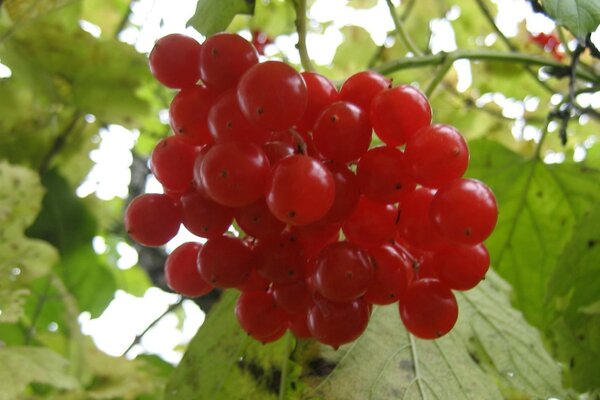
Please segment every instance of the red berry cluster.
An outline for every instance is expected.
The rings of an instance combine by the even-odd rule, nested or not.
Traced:
[[[255,47],[238,35],[223,33],[209,37],[202,45],[188,37],[173,34],[159,40],[149,58],[154,76],[167,87],[179,89],[170,106],[170,119],[174,134],[158,142],[151,156],[151,170],[164,187],[165,194],[144,194],[131,201],[124,218],[129,236],[143,245],[157,246],[167,243],[177,232],[181,223],[195,235],[208,239],[204,244],[187,242],[169,254],[165,268],[169,287],[187,296],[202,296],[214,288],[238,288],[241,292],[235,311],[241,327],[261,343],[276,340],[289,328],[297,337],[311,337],[334,347],[355,340],[367,328],[372,306],[399,302],[400,317],[408,330],[420,338],[438,338],[454,326],[459,311],[452,290],[470,290],[484,277],[489,265],[488,251],[481,242],[491,234],[497,219],[496,201],[489,188],[477,180],[462,178],[468,163],[468,147],[459,132],[449,125],[431,125],[431,111],[427,98],[411,85],[392,87],[388,78],[368,70],[349,77],[339,91],[326,77],[312,72],[299,73],[285,63],[271,60],[260,63]],[[244,234],[238,238],[227,233],[234,221]],[[372,131],[386,144],[371,149]]]

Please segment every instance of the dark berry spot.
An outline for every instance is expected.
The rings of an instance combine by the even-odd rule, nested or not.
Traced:
[[[464,232],[465,236],[470,237],[472,233],[472,229],[470,227],[466,227],[468,228],[465,228]]]
[[[227,178],[228,177],[228,173],[227,170],[222,170],[219,175],[219,176],[223,178]]]
[[[333,115],[331,115],[330,119],[332,123],[337,123],[339,119],[339,117],[335,114]]]
[[[231,129],[233,127],[233,123],[231,121],[227,121],[226,126],[227,129]]]
[[[262,115],[264,113],[264,109],[262,107],[258,107],[256,111],[257,115]]]
[[[395,190],[401,190],[402,186],[403,185],[399,182],[394,185]]]
[[[219,52],[217,48],[213,48],[211,49],[211,53],[213,56],[217,56],[219,53]]]
[[[292,210],[288,212],[288,217],[291,218],[295,218],[296,214],[297,215],[295,211],[293,210]]]

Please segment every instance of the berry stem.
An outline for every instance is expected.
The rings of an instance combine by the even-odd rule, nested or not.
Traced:
[[[394,6],[391,0],[386,0],[387,5],[390,11],[390,14],[393,20],[396,32],[399,38],[407,49],[415,55],[419,56],[423,54],[419,48],[415,44],[407,33],[401,20],[397,14]]]
[[[435,90],[442,81],[452,66],[455,60],[451,57],[448,57],[439,68],[436,74],[429,83],[425,89],[424,93],[426,97],[430,98]]]
[[[420,67],[430,65],[442,65],[448,57],[454,60],[465,59],[481,61],[502,62],[547,67],[564,68],[565,64],[543,57],[511,52],[487,50],[456,50],[456,51],[445,53],[438,53],[434,55],[425,55],[406,58],[400,58],[380,65],[373,69],[377,72],[384,74],[389,74],[400,70]],[[582,70],[578,68],[575,73],[578,78],[595,83],[600,83],[600,76]]]
[[[298,42],[296,46],[298,50],[300,57],[302,66],[305,71],[314,71],[315,69],[313,65],[309,56],[306,41],[307,30],[306,21],[306,0],[292,0],[295,7],[296,13],[296,17],[295,22],[296,28],[298,35]]]

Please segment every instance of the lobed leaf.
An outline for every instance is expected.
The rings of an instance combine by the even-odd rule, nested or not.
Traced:
[[[254,9],[255,0],[198,0],[197,7],[195,13],[187,23],[196,29],[201,33],[206,36],[225,30],[229,25],[236,14],[252,14]]]
[[[573,385],[578,391],[588,391],[600,388],[598,373],[600,369],[600,262],[600,229],[600,203],[597,203],[577,226],[571,239],[564,249],[558,261],[558,265],[550,279],[546,301],[547,308],[552,317],[547,334],[559,359],[568,365]]]
[[[595,0],[544,0],[543,5],[548,14],[560,25],[564,25],[576,36],[583,38],[589,33],[595,31],[600,23],[600,3]]]

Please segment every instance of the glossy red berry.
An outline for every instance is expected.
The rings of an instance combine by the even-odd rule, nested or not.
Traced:
[[[276,283],[288,283],[297,281],[303,278],[307,260],[304,250],[300,244],[293,236],[286,232],[277,236],[268,238],[258,241],[254,249],[255,256],[254,265],[259,273],[270,281]]]
[[[204,280],[215,287],[224,288],[230,288],[240,286],[249,276],[251,271],[253,256],[250,247],[240,239],[226,235],[207,240],[199,252],[197,262],[197,266],[200,273]]]
[[[165,244],[177,234],[180,226],[182,217],[179,203],[168,195],[160,194],[142,194],[131,201],[126,209],[124,218],[125,228],[130,237],[137,242],[146,246],[160,246]]]
[[[219,237],[228,230],[233,221],[233,209],[223,206],[204,196],[201,192],[195,191],[191,191],[181,196],[181,202],[183,214],[183,224],[189,231],[197,236],[205,238],[212,238]]]
[[[197,269],[197,259],[198,253],[202,245],[195,242],[186,242],[178,247],[170,253],[165,262],[165,279],[168,286],[176,292],[188,297],[197,297],[202,296],[210,292],[213,288],[200,275]]]
[[[344,233],[347,239],[365,248],[375,247],[393,239],[395,235],[397,215],[398,213],[397,209],[392,205],[373,202],[362,195],[358,204],[352,215],[345,221],[342,227]]]
[[[406,293],[409,281],[412,276],[412,264],[409,259],[395,249],[393,245],[388,244],[383,245],[369,250],[373,267],[373,277],[364,297],[366,301],[372,304],[384,305],[393,303],[403,298]]]
[[[272,341],[283,334],[287,328],[287,319],[285,313],[277,306],[271,293],[255,291],[241,293],[236,303],[235,314],[240,325],[247,333],[255,339],[264,343]]]
[[[290,314],[297,314],[302,313],[305,315],[309,308],[313,303],[312,296],[303,280],[299,280],[291,283],[274,283],[271,289],[272,293],[277,305],[286,312]]]
[[[328,301],[324,299],[319,299],[309,310],[307,318],[307,324],[310,332],[313,337],[322,343],[329,345],[336,349],[341,345],[351,342],[358,338],[366,330],[370,316],[369,305],[362,299],[358,299],[345,303],[336,303]]]
[[[280,160],[273,168],[266,190],[266,201],[271,211],[279,220],[292,225],[305,225],[317,221],[327,213],[334,201],[335,187],[333,177],[327,168],[320,162],[308,156],[302,155],[295,155]]]
[[[162,184],[165,189],[175,192],[184,192],[189,189],[193,179],[193,168],[195,160],[199,150],[182,139],[176,136],[169,136],[159,141],[152,152],[150,159],[151,170],[158,181]]]
[[[443,240],[429,217],[431,204],[436,192],[435,190],[424,187],[419,187],[405,197],[399,205],[399,215],[397,228],[399,235],[411,245],[423,249],[434,249],[438,247]]]
[[[240,227],[246,234],[258,239],[264,239],[270,237],[276,236],[284,230],[285,224],[275,217],[270,211],[263,197],[260,199],[246,206],[239,208],[235,211],[235,217],[236,221]]]
[[[370,149],[359,161],[357,169],[357,179],[361,193],[370,199],[379,202],[389,204],[399,202],[404,197],[411,193],[415,188],[415,183],[411,176],[405,156],[401,151],[393,147],[387,146],[381,146]]]
[[[216,94],[212,91],[203,86],[193,86],[180,91],[173,99],[170,105],[169,112],[170,124],[173,131],[176,135],[180,136],[190,143],[196,145],[205,145],[213,141],[209,131],[207,122],[208,114],[216,98]]]
[[[489,267],[490,261],[489,254],[484,244],[480,244],[473,246],[451,245],[447,245],[436,251],[433,257],[432,263],[440,280],[449,287],[456,290],[468,290],[476,286],[484,277]]]
[[[317,149],[326,159],[342,163],[354,161],[361,157],[368,149],[371,139],[371,127],[367,113],[357,106],[351,103],[343,101],[339,101],[330,105],[320,114],[315,123],[313,133],[314,143]]]
[[[454,179],[462,177],[468,166],[469,154],[465,140],[462,136],[454,127],[440,124],[435,124],[422,129],[408,140],[405,151],[406,160],[413,178],[418,183],[422,185],[435,188],[440,187]]]
[[[151,71],[155,78],[165,86],[176,89],[182,89],[194,86],[200,78],[199,66],[200,62],[201,46],[195,39],[181,34],[170,34],[159,39],[155,44],[149,56],[149,63]]]
[[[433,279],[423,279],[412,282],[409,286],[405,297],[400,303],[400,315],[403,322],[409,332],[418,337],[424,339],[435,339],[443,336],[450,331],[455,324],[458,317],[458,306],[455,298],[451,290],[444,285],[439,280]]]
[[[294,69],[285,63],[277,61],[267,61],[251,67],[240,81],[237,90],[241,110],[249,121],[260,128],[268,130],[284,130],[290,128],[298,122],[304,113],[307,103],[307,90],[303,77]]]
[[[358,181],[356,175],[344,164],[331,162],[325,164],[333,176],[335,187],[335,195],[333,203],[327,214],[323,218],[324,222],[333,223],[341,222],[351,215],[358,204],[360,193]]]
[[[440,188],[432,200],[430,211],[430,216],[436,229],[448,240],[459,244],[473,245],[483,242],[492,232],[497,222],[498,212],[495,198],[490,188],[480,181],[473,179],[457,179]]]
[[[302,131],[312,131],[317,118],[324,109],[331,104],[339,99],[339,94],[333,83],[327,78],[317,73],[305,71],[301,73],[307,87],[307,104],[306,109],[301,119],[297,124],[297,128]]]
[[[200,74],[203,81],[207,86],[218,91],[223,91],[230,88],[235,88],[238,82],[245,72],[258,62],[258,54],[252,44],[237,34],[225,33],[218,33],[208,38],[202,45],[200,68]]]
[[[331,301],[338,302],[347,302],[356,299],[365,294],[371,282],[373,271],[373,267],[370,259],[367,253],[355,245],[349,242],[344,241],[330,244],[323,249],[315,259],[316,267],[314,274],[315,280],[315,287],[322,296]]]
[[[376,134],[386,144],[392,146],[399,146],[405,144],[407,140],[416,134],[418,130],[430,124],[432,118],[430,105],[424,94],[417,89],[409,85],[404,85],[393,88],[384,90],[378,93],[372,100],[370,111],[370,119]]]
[[[267,158],[263,151],[256,145],[250,142],[233,141],[214,145],[207,153],[202,161],[200,174],[203,187],[211,198],[218,203],[230,207],[241,207],[252,203],[263,196],[265,185],[269,176],[270,166]]]
[[[361,71],[347,78],[340,90],[341,99],[353,103],[362,109],[367,113],[369,113],[372,100],[377,94],[383,90],[391,87],[391,79],[388,78],[374,71]]]

